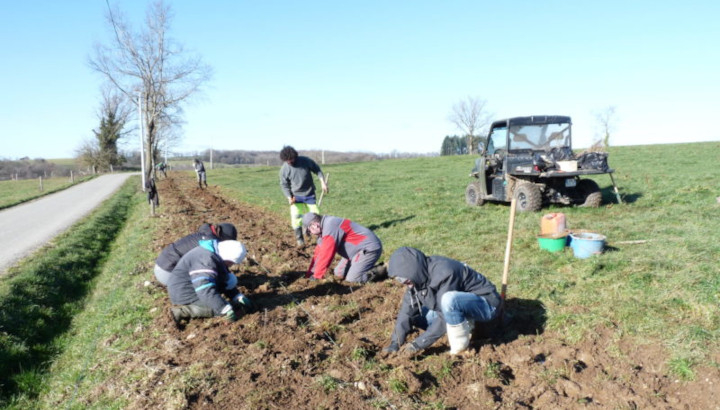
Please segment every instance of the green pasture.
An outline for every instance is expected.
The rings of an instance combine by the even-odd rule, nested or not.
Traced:
[[[710,152],[720,151],[720,142],[706,143],[619,147],[610,149],[609,162],[623,198],[623,204],[617,204],[608,174],[593,177],[603,190],[603,206],[595,209],[553,206],[538,213],[519,213],[516,218],[507,296],[540,301],[547,310],[547,328],[556,331],[573,344],[601,326],[617,327],[617,337],[630,336],[638,343],[661,343],[668,348],[670,366],[690,367],[707,359],[709,352],[717,350],[720,333],[720,271],[716,262],[720,254],[718,205],[720,170]],[[428,254],[444,255],[464,261],[500,285],[508,230],[509,205],[488,203],[480,207],[470,207],[464,204],[464,189],[472,179],[468,176],[475,158],[468,156],[445,157],[383,161],[323,166],[323,171],[330,174],[330,194],[323,199],[322,212],[352,219],[374,230],[383,241],[386,259],[400,246],[415,246]],[[288,215],[287,202],[279,190],[278,167],[260,167],[208,171],[208,182],[221,186],[233,197],[268,209],[282,215]],[[608,252],[588,259],[576,259],[569,247],[558,253],[541,252],[537,243],[541,215],[549,212],[564,212],[570,229],[585,229],[605,234],[608,239]],[[647,241],[633,244],[626,241]]]
[[[73,182],[67,177],[42,178],[42,191],[39,178],[33,179],[10,180],[0,181],[0,209],[7,208],[52,193],[56,192],[78,183],[91,179],[94,176],[85,176],[81,177],[75,177]]]

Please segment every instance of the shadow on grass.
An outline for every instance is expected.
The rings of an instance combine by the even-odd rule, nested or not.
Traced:
[[[416,217],[413,215],[411,215],[406,217],[392,220],[390,220],[377,224],[373,224],[368,226],[367,228],[373,231],[378,229],[381,228],[388,228],[399,223],[405,222]]]
[[[17,272],[6,278],[5,289],[0,297],[0,404],[20,392],[34,398],[40,389],[41,375],[46,370],[52,360],[63,348],[57,338],[67,331],[75,314],[83,309],[86,296],[93,286],[93,279],[101,270],[110,246],[125,222],[131,206],[131,199],[134,189],[127,185],[94,215],[57,239],[56,246],[43,253],[38,253]]]
[[[611,186],[601,189],[602,199],[602,204],[617,204],[617,197],[614,191],[612,186]],[[620,188],[620,194],[623,204],[630,204],[635,202],[642,197],[642,193],[623,193]]]

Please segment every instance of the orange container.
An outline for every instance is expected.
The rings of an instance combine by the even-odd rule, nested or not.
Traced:
[[[565,232],[566,228],[566,222],[564,213],[551,213],[544,215],[541,219],[541,235],[552,234],[560,234]]]

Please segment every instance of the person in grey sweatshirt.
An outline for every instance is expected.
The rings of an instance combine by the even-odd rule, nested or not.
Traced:
[[[324,175],[316,162],[306,156],[299,156],[296,150],[291,146],[285,146],[280,152],[280,159],[284,162],[280,170],[279,175],[281,189],[290,204],[291,224],[295,234],[297,245],[302,248],[305,244],[304,237],[302,230],[302,216],[309,212],[319,213],[315,193],[315,185],[312,177],[313,173],[317,175],[320,181],[323,191],[327,193],[328,189]]]

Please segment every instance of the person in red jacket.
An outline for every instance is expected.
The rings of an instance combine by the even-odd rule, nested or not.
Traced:
[[[323,216],[310,212],[304,215],[302,219],[303,230],[307,233],[318,237],[317,243],[311,263],[306,274],[306,278],[317,279],[322,279],[329,267],[336,253],[340,255],[342,259],[335,268],[334,273],[336,277],[352,282],[365,283],[371,281],[378,281],[387,278],[387,268],[383,265],[374,266],[382,254],[382,244],[378,237],[369,229],[347,219],[327,215]]]

